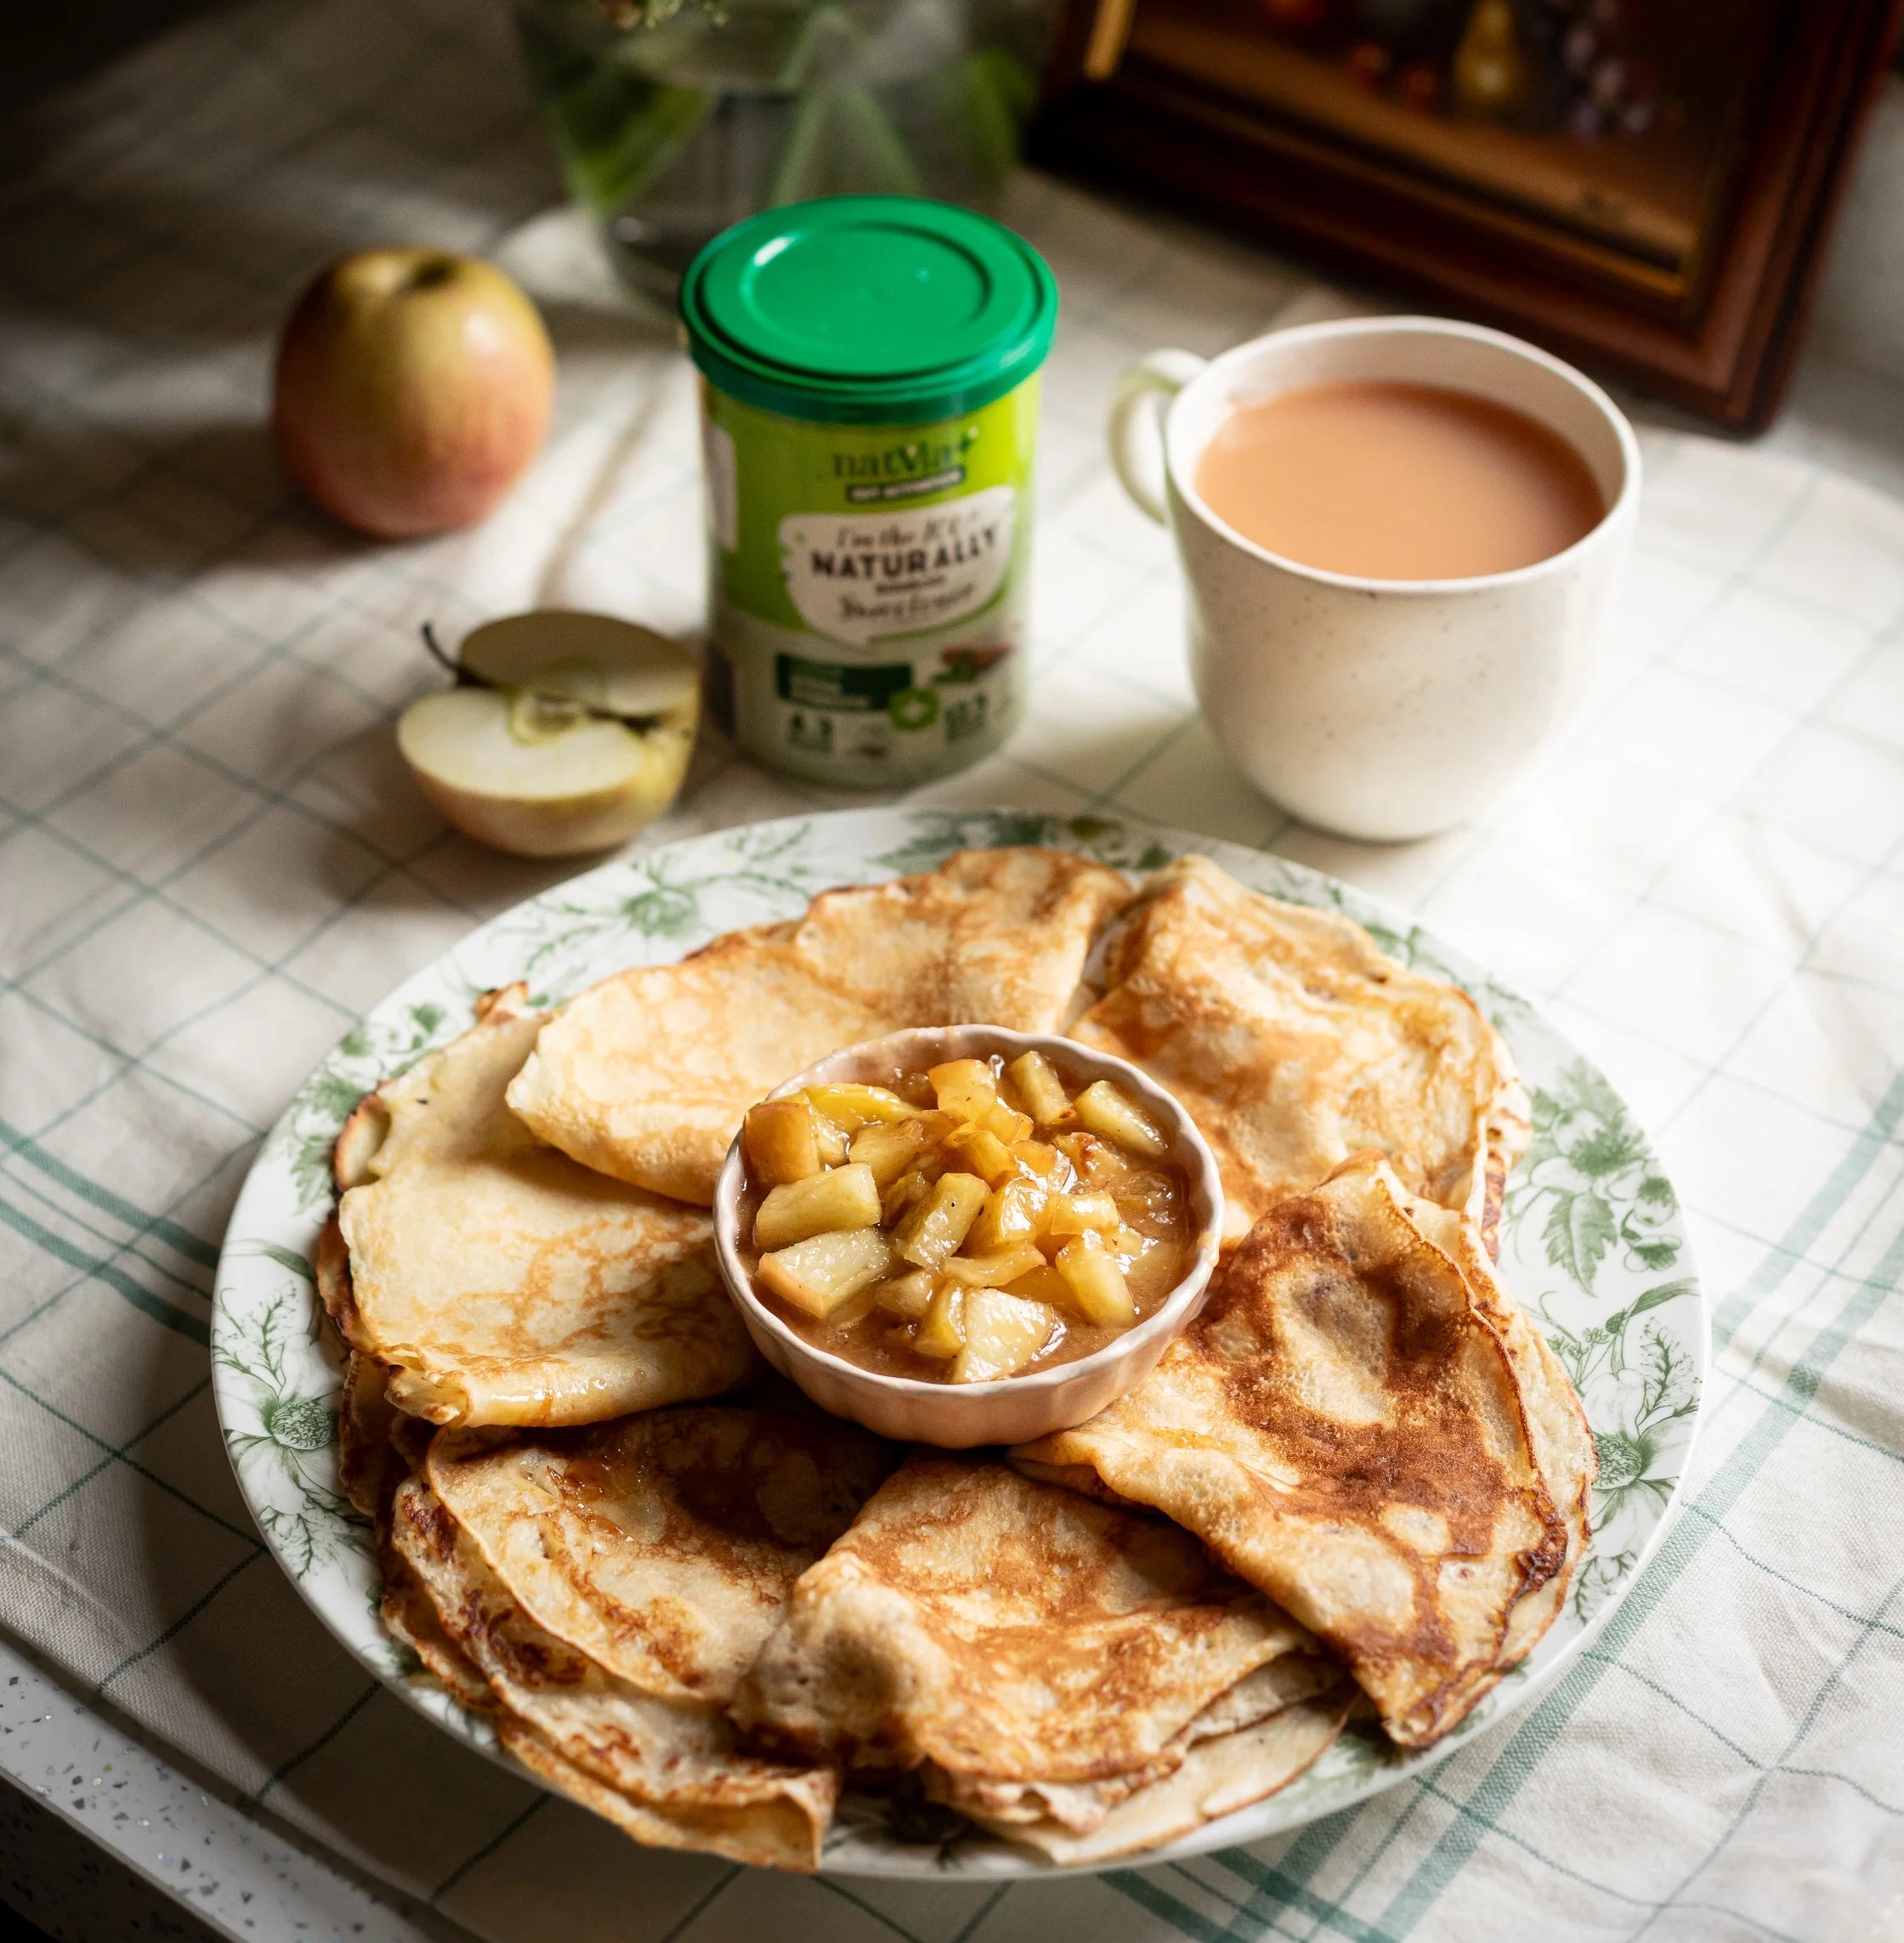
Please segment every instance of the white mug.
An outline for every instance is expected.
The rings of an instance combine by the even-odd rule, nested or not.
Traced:
[[[1630,425],[1603,390],[1560,360],[1510,336],[1477,326],[1420,316],[1329,320],[1273,332],[1207,361],[1182,350],[1156,351],[1126,373],[1114,393],[1108,425],[1113,464],[1133,501],[1173,531],[1187,581],[1190,659],[1196,690],[1213,734],[1244,774],[1279,806],[1322,829],[1360,840],[1393,841],[1433,835],[1470,819],[1505,790],[1578,698],[1630,544],[1639,503],[1640,454]],[[1584,459],[1608,510],[1590,533],[1557,555],[1514,571],[1442,581],[1376,580],[1309,567],[1253,543],[1219,518],[1197,493],[1197,460],[1236,405],[1310,383],[1370,380],[1409,382],[1462,391],[1516,408],[1561,435]]]

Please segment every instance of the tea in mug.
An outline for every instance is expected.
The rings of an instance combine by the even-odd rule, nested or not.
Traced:
[[[1529,566],[1567,549],[1594,530],[1607,507],[1583,456],[1560,434],[1516,408],[1450,388],[1403,382],[1363,380],[1312,384],[1238,403],[1203,450],[1194,474],[1197,490],[1212,513],[1245,538],[1292,562],[1340,574],[1382,580],[1443,580],[1493,575]]]

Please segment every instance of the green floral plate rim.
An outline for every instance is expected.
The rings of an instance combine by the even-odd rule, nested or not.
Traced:
[[[1246,884],[1295,902],[1346,911],[1403,962],[1452,980],[1470,994],[1505,1035],[1533,1099],[1533,1143],[1508,1185],[1499,1266],[1507,1287],[1539,1323],[1582,1395],[1601,1455],[1592,1542],[1565,1609],[1532,1655],[1434,1750],[1408,1754],[1372,1731],[1347,1732],[1315,1766],[1279,1793],[1134,1861],[1156,1863],[1267,1838],[1414,1777],[1531,1701],[1563,1673],[1624,1597],[1661,1538],[1690,1458],[1708,1355],[1708,1317],[1673,1187],[1622,1099],[1600,1071],[1527,1001],[1393,909],[1333,879],[1279,858],[1182,832],[1092,817],[882,808],[815,814],[700,836],[604,864],[497,917],[400,986],[353,1028],[299,1090],[261,1151],[238,1198],[218,1269],[212,1343],[218,1412],[241,1488],[272,1552],[326,1624],[371,1671],[439,1724],[503,1762],[488,1722],[462,1709],[382,1628],[377,1615],[378,1572],[370,1527],[338,1490],[335,1438],[341,1358],[315,1295],[310,1259],[330,1206],[329,1151],[343,1119],[365,1090],[466,1028],[482,991],[524,977],[537,1003],[552,1003],[627,965],[673,960],[732,927],[796,915],[818,891],[932,868],[962,847],[1049,843],[1139,874],[1192,849],[1210,856]],[[847,1796],[822,1865],[838,1874],[996,1880],[1054,1872],[1050,1865],[918,1799]]]

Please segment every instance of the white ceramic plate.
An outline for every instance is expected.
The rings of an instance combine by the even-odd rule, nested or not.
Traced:
[[[1592,1543],[1565,1610],[1533,1654],[1435,1749],[1413,1755],[1391,1747],[1374,1727],[1346,1733],[1315,1767],[1278,1794],[1142,1858],[1153,1862],[1261,1838],[1351,1804],[1423,1770],[1532,1699],[1557,1678],[1629,1590],[1661,1538],[1690,1453],[1708,1351],[1708,1318],[1673,1189],[1624,1103],[1601,1073],[1526,1001],[1394,912],[1335,881],[1271,856],[1181,833],[1094,819],[876,808],[775,822],[709,835],[600,867],[500,916],[398,988],[352,1030],[302,1088],[269,1137],[239,1196],[218,1268],[212,1341],[217,1407],[241,1489],[274,1555],[343,1645],[411,1704],[501,1760],[488,1723],[462,1710],[382,1630],[375,1611],[378,1573],[369,1527],[338,1491],[334,1437],[341,1357],[316,1299],[309,1262],[331,1204],[328,1157],[340,1124],[364,1091],[468,1027],[479,993],[524,977],[536,1003],[557,1002],[620,967],[676,959],[731,928],[796,915],[818,891],[932,868],[961,847],[1032,842],[1056,845],[1140,873],[1191,848],[1210,855],[1243,882],[1295,902],[1346,910],[1402,960],[1461,984],[1503,1030],[1533,1097],[1534,1142],[1508,1184],[1499,1268],[1506,1285],[1543,1327],[1583,1396],[1601,1458]],[[928,1804],[848,1796],[824,1854],[826,1871],[851,1875],[1000,1878],[1051,1872],[1049,1866]]]

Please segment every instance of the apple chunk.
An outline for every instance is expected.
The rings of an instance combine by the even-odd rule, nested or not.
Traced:
[[[756,1249],[769,1252],[826,1232],[876,1228],[881,1215],[880,1193],[869,1167],[851,1164],[774,1187],[763,1199],[755,1217],[754,1240]]]
[[[983,1382],[1008,1376],[1032,1361],[1045,1347],[1058,1323],[1055,1311],[1040,1302],[1028,1300],[992,1287],[968,1290],[963,1307],[964,1344],[955,1357],[950,1375],[954,1383]]]
[[[1085,1229],[1058,1250],[1053,1264],[1070,1290],[1074,1304],[1091,1322],[1122,1330],[1136,1321],[1136,1309],[1120,1264],[1107,1249],[1101,1232]]]
[[[1123,1090],[1110,1081],[1099,1080],[1085,1089],[1073,1103],[1080,1120],[1089,1131],[1126,1150],[1150,1158],[1161,1159],[1168,1157],[1170,1146],[1160,1130]]]
[[[887,1238],[876,1229],[864,1228],[847,1232],[835,1232],[819,1234],[762,1257],[757,1269],[761,1283],[791,1305],[819,1321],[838,1317],[853,1297],[868,1293],[888,1274],[892,1265],[892,1252]]]
[[[744,1123],[744,1143],[748,1163],[758,1180],[769,1188],[816,1175],[822,1165],[813,1109],[805,1098],[795,1097],[762,1102],[749,1110]]]

